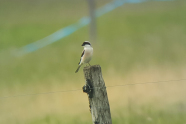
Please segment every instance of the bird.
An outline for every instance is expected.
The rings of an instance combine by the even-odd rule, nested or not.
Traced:
[[[92,58],[93,52],[93,47],[92,47],[90,42],[88,41],[86,41],[82,43],[84,44],[80,45],[84,47],[84,48],[83,52],[82,52],[79,64],[77,70],[74,72],[77,73],[78,72],[80,68],[83,64],[88,63],[89,65],[90,66],[91,66],[90,63],[89,63]]]

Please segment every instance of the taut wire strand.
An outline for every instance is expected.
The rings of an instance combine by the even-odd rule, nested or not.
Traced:
[[[73,90],[68,90],[58,91],[48,92],[38,93],[24,94],[14,95],[10,96],[6,96],[0,97],[0,100],[5,99],[11,98],[22,97],[30,96],[39,95],[53,94],[57,93],[72,92],[80,91],[83,89],[75,89]],[[137,83],[133,83],[125,84],[115,85],[104,87],[102,88],[108,88],[117,87],[121,87],[131,85],[136,85],[149,84],[162,83],[175,82],[186,81],[186,79],[179,79],[175,80],[169,80],[161,81],[147,82]],[[94,87],[97,88],[99,87]]]

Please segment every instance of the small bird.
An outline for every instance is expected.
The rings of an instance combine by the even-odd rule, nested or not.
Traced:
[[[81,55],[81,56],[78,68],[77,69],[75,72],[76,74],[78,72],[80,68],[84,63],[88,63],[90,65],[89,63],[92,57],[93,53],[93,49],[89,41],[85,41],[84,43],[83,41],[82,47],[83,45],[84,49]]]

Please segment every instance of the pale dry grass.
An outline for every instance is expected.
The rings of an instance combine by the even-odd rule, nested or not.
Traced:
[[[103,72],[103,77],[108,88],[107,89],[111,110],[114,116],[118,115],[116,111],[121,108],[126,108],[130,106],[137,108],[137,106],[151,105],[157,108],[171,109],[170,106],[175,105],[180,103],[184,104],[186,103],[185,98],[186,85],[185,81],[177,81],[147,84],[129,85],[117,87],[108,87],[110,86],[127,84],[136,83],[141,83],[159,81],[164,81],[168,80],[181,79],[185,78],[186,73],[185,68],[173,69],[163,68],[159,68],[156,67],[143,70],[138,68],[128,74],[124,76],[117,73],[114,69],[110,69],[107,73]],[[61,115],[62,119],[69,115],[74,116],[84,115],[91,119],[90,113],[89,112],[87,95],[80,90],[83,84],[83,83],[79,83],[69,82],[61,84],[57,80],[53,80],[53,83],[42,85],[44,83],[38,83],[38,85],[34,85],[28,84],[24,86],[19,86],[17,85],[14,87],[6,89],[7,88],[1,88],[1,93],[5,96],[9,96],[23,93],[39,93],[57,91],[71,90],[78,89],[78,91],[69,92],[65,92],[50,94],[37,95],[21,97],[9,98],[0,100],[0,123],[15,123],[16,120],[20,122],[25,122],[34,118],[41,118],[47,115],[55,114],[57,115]],[[88,119],[83,117],[80,119]],[[79,82],[83,81],[83,79]]]

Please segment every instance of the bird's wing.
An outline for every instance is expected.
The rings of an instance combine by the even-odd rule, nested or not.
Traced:
[[[84,49],[81,55],[81,57],[84,55],[85,51]]]
[[[85,50],[82,51],[84,52],[82,52],[79,64],[80,64],[83,56],[85,52]]]

